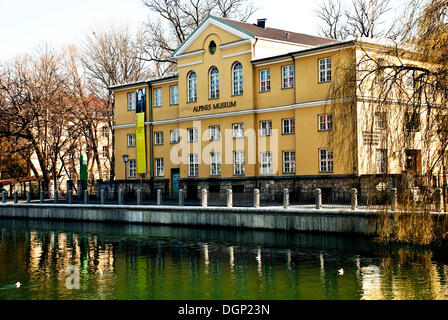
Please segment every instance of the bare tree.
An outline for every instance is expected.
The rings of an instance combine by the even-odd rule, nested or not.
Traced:
[[[142,57],[142,53],[140,43],[143,43],[143,33],[139,31],[134,36],[127,27],[112,27],[106,30],[99,32],[92,32],[82,44],[81,53],[80,53],[82,64],[86,72],[89,89],[93,95],[106,101],[106,107],[100,112],[108,122],[110,130],[112,130],[114,116],[113,107],[113,99],[112,92],[107,88],[114,85],[146,80],[149,75],[147,71],[147,63]],[[112,152],[111,159],[111,179],[114,179],[114,152]],[[112,134],[112,145],[114,145],[114,137]],[[90,133],[93,134],[94,130],[92,127]],[[84,103],[88,100],[83,99]],[[94,122],[89,121],[90,125]]]
[[[146,30],[145,40],[142,44],[141,50],[145,54],[144,59],[151,62],[154,66],[154,77],[160,77],[175,70],[175,60],[171,55],[179,44],[183,42],[200,24],[210,13],[220,17],[243,21],[247,21],[257,10],[252,1],[253,0],[142,0],[143,4],[150,9],[151,12],[155,14],[155,18],[150,17]]]

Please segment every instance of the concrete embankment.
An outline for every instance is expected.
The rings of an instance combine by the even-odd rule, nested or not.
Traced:
[[[243,208],[155,206],[73,205],[59,204],[35,204],[23,203],[15,204],[0,204],[0,218],[33,219],[68,221],[150,224],[223,228],[236,228],[276,230],[336,233],[351,233],[369,235],[375,235],[377,231],[377,215],[373,212],[362,210],[334,209],[310,209],[290,208],[286,209],[280,208]]]

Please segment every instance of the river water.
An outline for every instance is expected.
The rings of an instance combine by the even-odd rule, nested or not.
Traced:
[[[276,232],[209,229],[198,229],[158,226],[50,222],[0,219],[0,300],[19,299],[71,300],[126,299],[162,300],[237,299],[301,300],[320,299],[334,300],[341,299],[448,299],[448,256],[446,246],[418,247],[399,245],[381,245],[366,237]],[[75,273],[79,271],[79,286],[76,286]]]

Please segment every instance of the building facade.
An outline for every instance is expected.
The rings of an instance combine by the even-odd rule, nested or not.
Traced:
[[[361,187],[363,178],[385,173],[381,167],[387,167],[388,157],[377,144],[373,157],[366,157],[365,143],[372,147],[366,127],[359,120],[371,113],[359,101],[350,119],[336,121],[329,94],[337,76],[337,66],[345,59],[357,59],[356,41],[341,42],[266,27],[266,20],[261,20],[255,25],[209,16],[180,46],[173,55],[177,60],[177,74],[161,79],[112,87],[115,97],[115,170],[117,179],[150,182],[153,188],[162,188],[172,195],[176,195],[179,188],[187,189],[188,198],[196,198],[200,187],[217,191],[232,188],[239,191],[249,191],[256,187],[266,191],[287,188],[291,190],[333,189]],[[400,174],[405,168],[399,163],[386,169],[392,174]],[[333,138],[336,126],[341,133],[339,139]],[[126,165],[121,158],[126,153],[130,160]],[[373,135],[381,135],[381,131],[375,131]]]

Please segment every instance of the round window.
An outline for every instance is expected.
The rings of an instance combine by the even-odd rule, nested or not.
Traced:
[[[216,51],[217,46],[215,42],[213,41],[211,41],[209,45],[209,52],[213,55]]]

